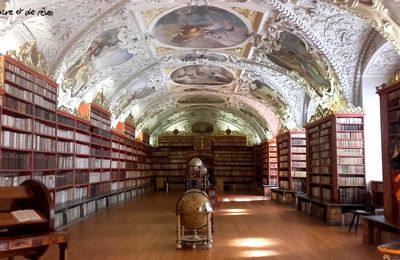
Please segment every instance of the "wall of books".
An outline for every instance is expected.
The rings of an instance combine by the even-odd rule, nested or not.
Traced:
[[[263,173],[263,184],[272,185],[278,186],[278,163],[277,144],[275,139],[270,139],[272,140],[266,140],[262,145],[262,151]]]
[[[383,183],[385,189],[383,193],[384,209],[385,218],[392,221],[397,221],[400,217],[400,154],[400,76],[400,72],[397,72],[394,78],[386,84],[377,89],[380,96],[381,120],[382,150]]]
[[[84,104],[78,109],[85,118],[78,117],[56,109],[57,101],[57,84],[7,56],[1,56],[0,61],[0,104],[1,124],[0,149],[1,155],[0,166],[0,186],[16,186],[27,179],[36,179],[42,181],[48,188],[54,200],[56,207],[56,225],[63,225],[86,215],[94,211],[125,198],[125,191],[144,187],[149,184],[151,179],[150,158],[148,144],[140,143],[134,143],[134,128],[125,127],[122,131],[110,131],[110,113],[101,107],[94,104]]]
[[[280,189],[287,190],[291,190],[305,192],[306,190],[306,179],[307,175],[306,170],[306,146],[305,131],[291,131],[289,132],[283,133],[277,136],[278,160],[278,184]]]
[[[169,188],[182,187],[187,169],[187,165],[190,159],[194,157],[204,158],[207,162],[208,166],[213,166],[208,169],[208,174],[212,173],[219,185],[234,189],[249,188],[255,181],[255,164],[253,147],[246,146],[246,138],[242,136],[212,136],[201,139],[190,136],[163,136],[158,139],[158,147],[154,148],[152,154],[152,171],[155,176],[168,180]]]
[[[365,199],[365,172],[364,149],[364,122],[362,114],[332,114],[307,125],[306,130],[308,143],[307,146],[308,192],[311,197],[334,203],[350,204],[363,203]]]

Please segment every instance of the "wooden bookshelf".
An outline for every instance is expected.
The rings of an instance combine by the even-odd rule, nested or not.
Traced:
[[[151,184],[150,155],[148,143],[136,142],[134,126],[129,122],[124,122],[118,131],[110,131],[110,112],[96,104],[82,104],[79,108],[80,117],[56,109],[57,101],[57,84],[7,56],[0,56],[0,63],[0,179],[0,186],[16,186],[28,179],[35,179],[44,183],[51,194],[56,211],[55,217],[56,227],[64,225],[69,223],[105,207],[151,190]],[[141,157],[138,165],[138,158],[139,153]]]
[[[384,203],[382,202],[384,201],[383,198],[384,190],[383,181],[371,181],[370,184],[371,184],[372,202],[371,202],[374,207],[378,207],[379,208],[383,207]]]
[[[381,121],[382,151],[383,182],[384,190],[383,196],[384,202],[384,212],[385,218],[392,222],[398,223],[400,219],[400,157],[399,155],[400,141],[400,73],[399,70],[395,75],[392,80],[378,88],[377,92],[380,97]]]
[[[252,185],[256,183],[256,165],[254,159],[254,147],[247,146],[245,136],[211,136],[203,139],[210,140],[210,148],[198,151],[194,146],[195,140],[200,140],[191,135],[165,135],[158,138],[158,147],[152,149],[152,170],[157,179],[159,189],[163,189],[163,184],[166,180],[171,188],[184,188],[184,179],[187,169],[187,163],[194,157],[205,158],[209,159],[208,172],[212,174],[214,180],[219,188],[232,189],[247,189],[252,188]]]
[[[278,160],[278,183],[279,189],[286,190],[290,190],[302,192],[306,192],[306,146],[305,131],[288,131],[290,132],[283,133],[277,136]]]
[[[28,179],[38,179],[45,183],[54,196],[54,183],[56,167],[57,142],[56,129],[56,119],[55,110],[57,103],[57,84],[7,56],[0,56],[1,124],[0,148],[1,152],[0,183],[1,186],[16,186]]]
[[[333,203],[352,204],[364,203],[366,186],[365,179],[364,138],[364,118],[363,114],[332,114],[315,122],[311,123],[306,126],[307,138],[307,152],[308,186],[308,195],[314,198]]]
[[[317,119],[310,123],[306,126],[307,150],[307,194],[302,195],[298,195],[298,210],[318,218],[330,224],[348,224],[346,214],[356,209],[364,209],[366,201],[365,166],[364,151],[364,115],[360,113],[344,113],[320,112],[325,115]]]
[[[275,139],[271,139],[264,142],[263,142],[262,146],[262,150],[263,172],[263,184],[273,186],[277,186],[278,184],[278,161],[277,144]]]

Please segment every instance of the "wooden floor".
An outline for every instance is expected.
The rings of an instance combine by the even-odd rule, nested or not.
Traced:
[[[214,225],[215,231],[213,249],[176,249],[176,226],[175,205],[181,193],[177,192],[163,193],[159,192],[136,198],[105,210],[69,226],[65,230],[69,231],[71,236],[68,255],[70,260],[89,259],[109,260],[124,259],[144,259],[148,260],[157,259],[244,259],[248,258],[257,259],[304,259],[311,260],[345,259],[358,260],[381,259],[374,246],[361,243],[362,227],[357,235],[347,233],[347,227],[338,227],[328,226],[319,220],[299,212],[292,208],[282,206],[273,201],[263,200],[264,196],[224,195],[214,215]],[[44,256],[44,260],[57,260],[58,250],[57,246],[51,246]]]

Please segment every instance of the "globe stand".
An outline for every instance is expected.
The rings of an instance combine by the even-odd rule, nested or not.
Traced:
[[[185,229],[183,225],[181,225],[181,214],[177,214],[177,228],[178,226],[177,233],[177,249],[181,249],[185,243],[191,244],[192,248],[195,249],[197,248],[197,244],[202,243],[206,246],[207,249],[212,248],[213,239],[212,235],[212,231],[211,218],[212,212],[207,212],[209,213],[204,213],[202,214],[207,214],[207,222],[206,226],[201,229],[207,232],[205,233],[207,234],[199,234],[199,233],[197,228],[193,229],[191,234],[185,234]]]

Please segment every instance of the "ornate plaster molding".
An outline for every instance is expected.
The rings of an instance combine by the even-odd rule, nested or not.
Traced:
[[[376,0],[368,2],[364,2],[359,0],[323,0],[323,1],[337,5],[350,11],[356,14],[364,19],[373,27],[377,30],[388,40],[396,47],[398,53],[400,53],[400,41],[398,40],[400,37],[400,25],[391,15],[391,11],[385,5],[382,0]]]

